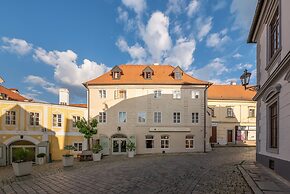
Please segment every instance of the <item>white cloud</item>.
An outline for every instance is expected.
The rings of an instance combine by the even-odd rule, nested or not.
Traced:
[[[244,64],[241,63],[236,65],[236,69],[241,70],[247,69],[251,69],[253,66],[253,65],[248,63]]]
[[[131,62],[134,63],[141,63],[145,61],[147,55],[145,49],[142,47],[137,43],[134,45],[130,47],[129,47],[127,43],[124,39],[125,38],[119,38],[116,44],[122,52],[128,52],[133,61]]]
[[[225,34],[227,34],[227,30],[226,29],[222,30],[222,31],[218,33],[214,33],[210,34],[207,38],[206,45],[209,47],[217,48],[221,48],[224,44],[230,40],[230,38]]]
[[[198,11],[200,4],[201,3],[197,0],[191,0],[191,1],[188,6],[187,9],[187,15],[190,17],[195,13]]]
[[[168,57],[164,60],[164,62],[175,66],[177,65],[184,69],[184,70],[188,70],[194,59],[193,56],[193,52],[194,54],[196,44],[194,39],[189,39],[181,38],[177,40],[176,44],[169,53]]]
[[[206,18],[198,17],[200,18],[197,18],[196,22],[196,26],[198,30],[198,34],[197,36],[199,41],[202,41],[204,37],[208,34],[212,27],[212,19],[214,18],[210,17]]]
[[[234,56],[232,57],[237,59],[242,57],[243,56],[239,53],[237,53],[233,55]]]
[[[33,45],[25,41],[25,40],[13,38],[2,37],[2,40],[4,44],[5,45],[1,46],[2,49],[12,53],[17,53],[15,54],[23,55],[27,54],[32,50],[33,46]]]
[[[54,94],[58,94],[58,87],[54,86],[56,85],[52,83],[47,81],[43,78],[38,76],[32,75],[28,75],[30,76],[25,77],[24,82],[28,83],[34,86],[37,86],[42,88],[48,92]]]
[[[169,18],[166,16],[161,12],[157,11],[152,14],[149,20],[145,29],[140,29],[141,31],[142,37],[148,49],[148,52],[151,54],[153,62],[159,62],[163,58],[165,54],[171,47],[171,38],[168,31],[169,25]]]
[[[230,12],[235,15],[234,26],[233,24],[233,29],[237,29],[237,28],[247,31],[251,28],[250,27],[251,23],[255,9],[256,8],[257,0],[233,0],[230,8]]]
[[[186,6],[185,1],[183,0],[169,0],[167,4],[167,9],[165,13],[168,15],[171,13],[178,14],[182,13]]]
[[[122,0],[122,3],[129,8],[134,10],[136,13],[136,14],[140,15],[146,8],[147,7],[146,2],[147,1],[141,0]]]
[[[128,12],[125,10],[124,10],[120,7],[117,8],[118,14],[117,22],[122,22],[124,25],[124,30],[126,31],[130,31],[136,28],[136,25],[137,21],[134,17],[134,19],[130,19],[129,16]]]

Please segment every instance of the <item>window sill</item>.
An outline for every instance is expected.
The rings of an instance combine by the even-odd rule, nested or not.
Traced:
[[[275,154],[279,154],[279,148],[272,148],[268,147],[266,150],[267,152]]]
[[[280,56],[282,48],[279,48],[273,56],[272,56],[268,62],[268,63],[265,69],[267,71],[270,69],[278,57],[279,56]]]

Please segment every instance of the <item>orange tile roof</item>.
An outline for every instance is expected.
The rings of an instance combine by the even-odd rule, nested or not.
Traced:
[[[11,89],[8,89],[3,86],[0,85],[0,94],[5,94],[8,98],[8,100],[23,101],[30,101],[32,100],[28,99],[21,95],[12,91]]]
[[[170,65],[137,65],[127,64],[129,65],[118,65],[122,70],[122,74],[120,79],[112,79],[111,71],[108,72],[96,78],[83,84],[92,85],[130,85],[134,84],[159,85],[184,85],[188,84],[203,85],[209,84],[209,82],[203,81],[195,78],[189,75],[184,72],[181,80],[176,80],[172,75],[172,71],[176,68]],[[149,66],[154,72],[152,79],[144,79],[142,72],[147,66]]]
[[[71,104],[68,106],[78,107],[83,108],[87,108],[87,104]]]
[[[252,101],[252,98],[255,96],[256,92],[254,91],[249,90],[245,90],[244,86],[240,85],[212,85],[208,90],[208,99],[223,100],[243,100]]]

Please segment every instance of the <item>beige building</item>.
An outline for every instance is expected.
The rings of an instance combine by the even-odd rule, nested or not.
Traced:
[[[257,92],[246,90],[245,91],[243,86],[239,85],[231,84],[233,85],[212,85],[208,90],[208,106],[209,106],[212,118],[212,132],[211,143],[223,145],[230,144],[245,144],[256,145],[256,102],[251,99]]]
[[[257,161],[265,166],[270,168],[282,176],[290,180],[290,132],[289,134],[290,119],[290,40],[289,36],[290,32],[290,0],[259,0],[257,6],[254,18],[248,38],[248,43],[257,43],[257,83],[259,88],[254,98],[257,102]]]
[[[87,110],[86,105],[69,105],[68,96],[68,92],[66,89],[60,90],[60,104],[54,104],[35,102],[24,97],[19,94],[18,90],[5,88],[6,87],[0,85],[0,162],[0,166],[7,165],[14,161],[14,154],[17,149],[22,148],[31,150],[34,154],[31,159],[34,161],[38,153],[45,153],[47,156],[47,160],[60,160],[63,154],[67,152],[63,149],[65,145],[74,145],[76,148],[74,154],[80,153],[81,151],[86,149],[87,142],[79,132],[75,125],[76,121],[83,117],[87,118]]]
[[[88,90],[89,98],[88,96],[89,116],[92,118],[97,118],[99,122],[98,127],[98,133],[97,137],[104,148],[103,154],[122,154],[126,153],[126,142],[130,140],[136,143],[136,150],[137,154],[171,152],[203,152],[205,146],[206,150],[210,150],[209,141],[211,129],[211,124],[209,115],[205,114],[207,105],[207,94],[206,89],[210,83],[193,78],[184,72],[178,67],[174,67],[167,65],[121,65],[115,67],[110,71],[97,78],[84,83]]]

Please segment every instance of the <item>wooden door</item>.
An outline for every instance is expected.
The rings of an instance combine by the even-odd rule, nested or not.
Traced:
[[[217,126],[212,126],[212,134],[210,143],[217,143]]]
[[[227,133],[227,139],[228,143],[232,143],[233,135],[233,131],[232,130],[228,130]]]

